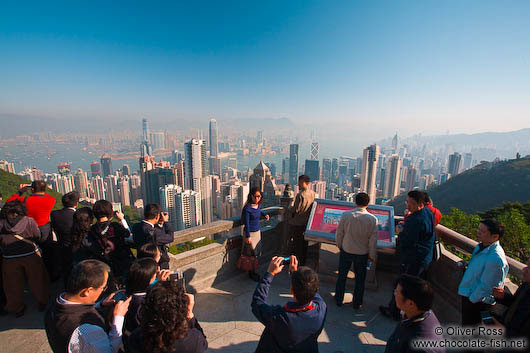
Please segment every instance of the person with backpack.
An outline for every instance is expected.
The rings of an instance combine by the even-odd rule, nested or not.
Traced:
[[[28,216],[24,204],[18,200],[6,202],[0,213],[0,248],[3,255],[2,265],[3,275],[3,285],[6,296],[6,303],[5,310],[2,309],[2,314],[9,312],[14,313],[17,318],[24,315],[26,307],[24,303],[24,291],[27,281],[33,295],[37,301],[39,311],[43,311],[48,301],[50,293],[50,285],[48,275],[43,262],[39,248],[37,244],[41,239],[41,233],[35,220]]]

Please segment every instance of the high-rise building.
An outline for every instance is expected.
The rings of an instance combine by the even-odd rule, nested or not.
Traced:
[[[293,185],[297,184],[298,180],[299,158],[299,145],[297,144],[291,144],[290,146],[289,167],[289,182]]]
[[[464,156],[464,170],[467,170],[471,168],[472,164],[472,153],[465,153]]]
[[[144,205],[153,203],[160,204],[159,189],[166,185],[175,184],[175,172],[173,168],[169,168],[169,162],[166,167],[159,167],[149,170],[144,173],[144,180],[141,181],[144,185],[145,194],[144,195]]]
[[[319,143],[317,142],[312,142],[311,144],[310,155],[310,159],[313,160],[319,160]]]
[[[284,183],[288,183],[289,181],[289,157],[287,157],[282,159],[282,180]]]
[[[250,184],[250,188],[258,188],[262,193],[264,190],[264,188],[266,180],[271,178],[271,174],[269,169],[261,160],[255,168],[254,167],[253,173],[250,177],[249,180]]]
[[[269,169],[272,177],[275,178],[276,176],[276,165],[274,163],[270,162],[265,162],[265,164]]]
[[[406,191],[408,191],[413,190],[416,185],[416,181],[418,177],[419,173],[418,169],[414,167],[408,167],[407,172],[407,177],[405,187]]]
[[[461,168],[462,156],[460,153],[456,152],[449,156],[448,167],[448,173],[452,175],[450,176],[455,176],[459,174]]]
[[[3,160],[1,161],[0,162],[0,169],[10,173],[15,174],[15,170],[14,163],[10,163],[4,160]]]
[[[75,174],[74,177],[74,186],[76,191],[79,192],[81,198],[89,198],[88,187],[89,184],[88,181],[87,173],[83,171],[83,170],[79,168]]]
[[[385,174],[385,188],[383,191],[383,198],[391,199],[398,195],[400,190],[400,183],[401,179],[400,175],[401,167],[402,162],[400,157],[396,154],[391,156],[387,163]]]
[[[326,158],[323,159],[322,170],[322,180],[329,184],[330,182],[331,184],[332,166],[332,162],[330,159]]]
[[[205,140],[193,139],[185,143],[185,189],[188,190],[200,191],[200,178],[208,175]]]
[[[158,150],[167,148],[166,147],[166,132],[164,131],[154,131],[150,132],[150,139],[151,145],[153,150]]]
[[[170,161],[173,164],[177,163],[183,160],[184,158],[183,154],[177,150],[173,150],[172,153]]]
[[[305,170],[304,174],[308,176],[310,176],[309,177],[311,181],[315,181],[320,180],[320,174],[319,161],[317,160],[306,160],[305,163]]]
[[[184,169],[185,171],[184,161],[182,160],[175,163],[175,175],[176,185],[180,186],[180,187],[184,188],[185,184],[184,177]]]
[[[214,118],[209,121],[209,139],[210,157],[217,157],[219,153],[218,138],[218,133],[217,122]]]
[[[131,206],[130,187],[129,177],[125,176],[121,178],[120,179],[118,183],[119,189],[119,191],[120,201],[123,206]]]
[[[337,158],[333,158],[332,160],[331,173],[331,182],[337,184],[338,184],[338,174],[339,162]]]
[[[371,203],[375,204],[377,191],[376,188],[376,177],[378,161],[379,157],[380,149],[378,145],[375,144],[368,147],[363,150],[363,160],[361,176],[361,191],[365,192],[369,195]]]
[[[175,204],[177,224],[177,230],[181,230],[197,226],[202,224],[201,201],[200,192],[190,190],[186,190],[181,192],[176,193],[175,198]]]
[[[109,154],[106,153],[101,156],[100,160],[103,173],[103,177],[114,174],[113,173],[112,166],[112,162],[111,157]]]
[[[342,186],[351,179],[348,173],[348,166],[343,164],[339,164],[338,171],[338,182],[339,186]]]
[[[164,212],[168,212],[169,220],[170,224],[175,228],[173,229],[178,229],[178,221],[177,211],[175,203],[176,199],[176,194],[183,191],[181,187],[173,184],[162,186],[159,189],[160,206]]]
[[[147,119],[142,119],[142,134],[141,153],[141,157],[148,156],[152,155],[152,151],[151,146],[149,141],[150,139],[149,127]]]
[[[140,175],[134,174],[129,179],[130,189],[131,201],[133,205],[138,199],[142,199],[142,194],[141,179]]]
[[[398,153],[400,148],[399,142],[399,138],[397,134],[398,133],[396,133],[392,140],[392,153]]]
[[[227,166],[236,170],[237,170],[238,165],[237,163],[237,159],[233,157],[230,157],[228,160]]]
[[[326,196],[326,183],[325,181],[317,180],[311,182],[309,188],[316,193],[316,198],[325,198]]]
[[[216,175],[220,175],[221,171],[221,159],[217,156],[210,156],[209,159],[209,169],[211,173],[212,174]]]
[[[104,179],[100,177],[102,176],[97,175],[97,176],[91,179],[91,183],[93,194],[92,196],[97,200],[105,200],[106,198],[105,186]]]
[[[213,196],[212,198],[213,190],[213,186],[212,175],[208,175],[200,178],[200,186],[201,206],[201,210],[202,224],[207,224],[212,222],[213,216]]]
[[[101,172],[100,163],[96,161],[95,161],[90,164],[91,173],[91,177],[93,178],[97,176],[102,176]]]
[[[118,177],[114,175],[109,175],[104,178],[105,183],[106,195],[106,200],[113,203],[117,203],[120,202],[120,199],[118,191]]]

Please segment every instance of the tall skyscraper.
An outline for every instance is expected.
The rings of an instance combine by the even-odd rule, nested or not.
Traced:
[[[338,184],[338,176],[339,162],[337,158],[333,158],[332,160],[331,177],[331,182],[337,184]]]
[[[200,191],[200,178],[208,175],[205,140],[193,139],[185,143],[185,189],[188,190]]]
[[[394,153],[398,153],[399,151],[400,146],[399,143],[399,138],[397,134],[398,133],[396,133],[392,140],[392,152]]]
[[[167,167],[160,167],[145,171],[144,176],[144,180],[142,180],[144,192],[144,205],[153,203],[160,204],[160,197],[159,191],[160,187],[167,185],[175,184],[175,173],[174,169]]]
[[[397,155],[392,155],[387,163],[385,174],[385,188],[383,191],[383,196],[388,199],[392,199],[399,194],[400,188],[401,175],[400,174],[402,162],[400,157]]]
[[[202,224],[201,204],[201,200],[200,193],[190,190],[186,190],[181,192],[176,193],[175,200],[175,204],[177,224],[177,230],[181,230],[197,226]]]
[[[309,176],[309,177],[312,182],[315,181],[320,180],[320,174],[319,161],[317,160],[306,160],[305,163],[305,170],[304,174]]]
[[[93,192],[93,197],[97,200],[102,200],[106,199],[106,196],[104,179],[97,175],[97,176],[91,179],[91,183]]]
[[[448,167],[448,172],[453,177],[459,174],[461,166],[462,159],[462,155],[460,153],[456,152],[449,156]]]
[[[363,156],[361,178],[361,191],[365,192],[369,195],[371,203],[375,205],[377,191],[376,188],[376,179],[377,167],[380,151],[380,149],[378,145],[375,144],[368,147],[363,150]]]
[[[210,157],[217,157],[219,152],[218,145],[218,135],[217,122],[215,119],[211,119],[209,123],[209,139]]]
[[[332,163],[330,159],[326,158],[323,159],[322,170],[322,180],[329,184],[330,183],[331,183]]]
[[[271,176],[271,174],[269,169],[261,160],[255,168],[254,167],[253,173],[250,177],[249,180],[250,184],[250,188],[259,188],[262,193],[264,190],[265,182],[268,178],[269,180]]]
[[[122,168],[123,175],[127,175],[127,176],[131,175],[131,170],[129,164],[124,164]]]
[[[120,200],[118,190],[118,180],[117,176],[113,175],[109,175],[104,178],[106,193],[106,200],[113,203],[117,203],[121,201]]]
[[[288,183],[289,181],[289,157],[287,157],[282,159],[282,180],[284,183]]]
[[[207,224],[212,222],[213,214],[212,188],[213,189],[212,175],[208,175],[200,178],[200,186],[201,208],[201,214],[202,224]]]
[[[103,173],[103,177],[114,174],[113,173],[112,167],[112,163],[111,156],[108,154],[106,153],[102,155],[100,159],[101,164]]]
[[[464,156],[464,170],[467,170],[471,168],[472,162],[472,153],[465,153]]]
[[[141,153],[141,157],[148,156],[150,156],[152,153],[150,142],[149,143],[150,139],[149,127],[147,119],[142,119],[142,134]]]
[[[408,191],[413,190],[416,185],[416,181],[418,178],[419,172],[417,168],[410,166],[412,167],[408,167],[406,183],[406,188],[405,186],[406,191]]]
[[[123,206],[131,206],[130,188],[130,184],[128,176],[123,176],[125,177],[120,178],[118,183],[119,189],[119,191],[120,201]]]
[[[319,160],[319,143],[317,142],[312,142],[311,144],[310,155],[310,159],[313,160]]]
[[[291,185],[295,185],[298,183],[298,179],[299,157],[299,145],[297,144],[291,144],[290,146],[289,167],[289,181]]]
[[[159,189],[160,206],[164,212],[168,212],[169,220],[170,224],[175,228],[173,229],[178,229],[178,218],[176,204],[175,205],[176,199],[176,194],[182,192],[182,187],[172,184],[161,186]]]
[[[87,198],[88,196],[88,180],[87,173],[83,171],[83,170],[79,168],[75,174],[74,176],[74,180],[75,190],[79,193],[81,198]]]

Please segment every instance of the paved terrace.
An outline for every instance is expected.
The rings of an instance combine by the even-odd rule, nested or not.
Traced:
[[[239,226],[239,219],[229,219],[175,233],[177,243],[216,234],[219,242],[177,255],[171,255],[171,269],[183,269],[189,293],[196,293],[195,314],[204,330],[209,343],[209,352],[254,352],[264,326],[256,320],[251,312],[250,304],[256,284],[238,270],[235,265],[240,252],[241,238],[236,234],[226,234]],[[383,352],[387,340],[397,323],[379,314],[377,306],[388,303],[397,275],[397,259],[392,251],[380,250],[376,271],[376,281],[369,276],[362,310],[354,311],[351,305],[354,273],[350,272],[344,306],[340,308],[335,305],[333,296],[338,262],[338,250],[335,246],[324,244],[318,252],[320,259],[318,270],[321,281],[321,294],[328,305],[328,313],[324,330],[319,338],[320,352]],[[26,302],[28,309],[25,316],[18,319],[10,316],[0,317],[0,353],[51,353],[43,327],[43,314],[37,312],[36,306],[30,295],[26,292]],[[462,274],[456,264],[459,259],[443,248],[441,259],[433,266],[428,275],[436,293],[434,310],[442,323],[460,322],[459,310],[460,304],[456,290]],[[275,208],[269,211],[277,220],[262,227],[264,245],[261,272],[265,271],[271,256],[278,254],[285,229],[285,222],[281,222],[281,208]],[[282,305],[290,299],[288,275],[284,272],[274,278],[269,295],[269,303]],[[465,252],[472,250],[475,242],[442,226],[437,226],[438,235],[448,243]],[[509,258],[511,274],[521,278],[523,265]],[[315,254],[316,247],[310,247],[310,253]],[[513,291],[516,287],[509,283],[507,287]]]

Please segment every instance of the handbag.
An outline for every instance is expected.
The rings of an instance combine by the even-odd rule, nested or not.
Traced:
[[[239,258],[237,263],[237,267],[241,270],[246,271],[256,271],[258,268],[258,260],[256,256],[250,256],[242,254],[241,254]]]

